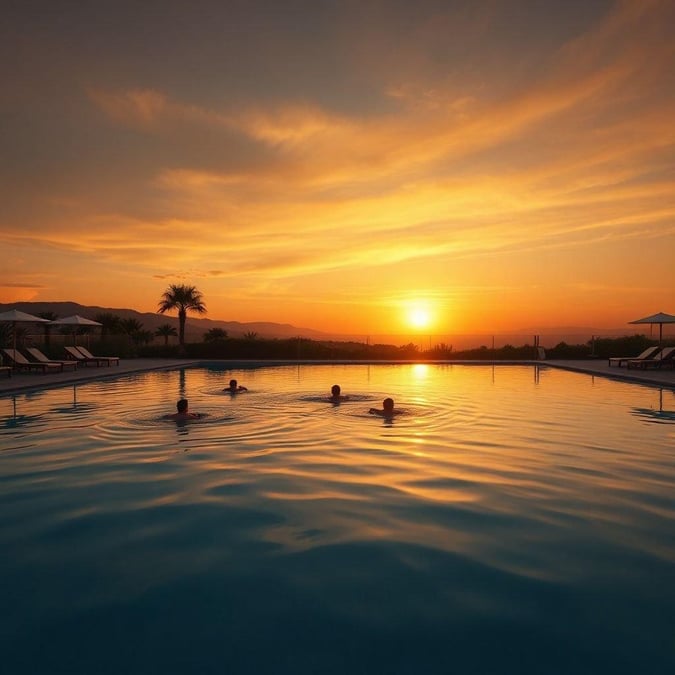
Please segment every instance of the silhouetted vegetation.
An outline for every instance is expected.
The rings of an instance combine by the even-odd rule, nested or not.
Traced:
[[[158,337],[164,337],[164,345],[168,346],[169,337],[176,337],[178,334],[177,329],[173,326],[169,324],[162,324],[155,331],[154,335]]]
[[[440,360],[467,361],[519,361],[536,359],[536,348],[531,344],[516,346],[508,344],[499,348],[491,348],[484,345],[474,349],[456,350],[445,344],[435,346],[428,350],[421,350],[418,345],[411,343],[400,346],[385,344],[369,344],[357,342],[317,341],[304,338],[274,339],[245,336],[240,338],[224,337],[218,333],[213,335],[212,339],[199,343],[188,343],[182,352],[178,345],[150,345],[139,348],[139,356],[172,358],[181,356],[196,359],[289,360],[399,361],[436,361]],[[655,342],[643,336],[637,335],[630,337],[597,339],[592,343],[573,345],[562,342],[546,349],[547,359],[584,359],[637,354]]]
[[[593,350],[594,356],[601,358],[608,358],[614,356],[633,356],[638,354],[645,350],[649,346],[656,345],[657,341],[651,339],[644,335],[636,334],[636,335],[617,338],[596,338],[593,343]]]
[[[536,345],[527,343],[520,346],[508,344],[498,348],[483,345],[475,349],[455,350],[452,345],[441,343],[424,350],[413,342],[400,346],[385,344],[373,344],[350,341],[318,341],[299,337],[283,339],[260,338],[255,332],[247,332],[240,338],[229,337],[224,329],[212,328],[203,334],[203,342],[186,344],[184,337],[187,312],[206,313],[202,293],[195,286],[171,285],[163,294],[157,310],[161,313],[177,309],[179,321],[179,345],[169,345],[168,337],[176,334],[174,328],[167,324],[157,329],[155,336],[164,338],[164,345],[148,344],[153,337],[149,334],[134,341],[140,357],[179,357],[202,359],[381,361],[512,361],[537,360],[538,352]],[[561,342],[554,347],[546,349],[548,359],[560,359],[608,358],[608,356],[637,354],[651,343],[643,334],[637,336],[615,339],[596,339],[585,344],[571,345]],[[100,322],[108,324],[112,333],[115,317],[96,317]],[[141,329],[140,325],[135,327],[137,335]],[[117,327],[126,323],[117,320]]]
[[[51,337],[51,329],[54,327],[48,323],[43,325],[45,346],[49,346]],[[36,315],[51,322],[57,319],[59,317],[56,313],[49,311],[40,312]]]
[[[227,333],[225,330],[218,328],[212,328],[203,335],[204,342],[210,343],[219,342],[223,342],[227,337]]]
[[[122,321],[121,316],[108,312],[103,313],[99,313],[95,315],[94,320],[101,324],[101,336],[104,340],[109,335],[120,334]]]
[[[202,293],[194,286],[171,284],[163,294],[159,303],[158,312],[163,313],[174,310],[178,310],[179,328],[179,342],[180,346],[185,346],[185,325],[187,312],[194,312],[198,314],[203,314],[207,312]]]

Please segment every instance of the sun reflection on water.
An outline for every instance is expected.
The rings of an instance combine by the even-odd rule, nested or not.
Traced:
[[[610,607],[618,631],[635,646],[646,627],[661,645],[668,641],[667,623],[659,620],[675,602],[675,584],[662,583],[654,594],[651,579],[672,579],[675,469],[669,406],[673,393],[543,368],[534,377],[532,367],[466,367],[419,364],[395,366],[314,366],[228,370],[218,366],[148,374],[0,399],[3,474],[0,508],[4,575],[18,591],[3,616],[4,628],[22,624],[31,636],[48,622],[53,632],[43,632],[49,652],[60,650],[59,626],[79,626],[88,644],[115,630],[138,647],[133,629],[167,633],[173,613],[192,617],[183,630],[189,641],[214,628],[231,650],[229,610],[249,616],[236,637],[250,649],[282,631],[285,643],[298,633],[298,617],[306,617],[322,640],[339,624],[356,636],[365,624],[391,645],[407,635],[421,655],[420,672],[437,672],[426,656],[446,653],[447,637],[458,626],[482,626],[473,639],[495,643],[505,631],[525,636],[536,630],[540,640],[558,649],[561,634],[583,654],[597,650],[616,673],[628,662],[598,617],[598,606]],[[190,410],[209,414],[202,422],[180,427],[162,418],[182,395],[190,399]],[[387,424],[367,412],[389,395],[406,412]],[[221,389],[230,377],[250,388],[244,396],[225,396]],[[351,399],[332,406],[325,396],[335,381]],[[9,649],[26,653],[29,639],[18,636]],[[132,607],[144,618],[146,629],[134,624]],[[362,660],[366,647],[354,636],[354,649]],[[69,570],[67,584],[54,575],[54,570]],[[113,607],[121,607],[126,620],[118,623]]]

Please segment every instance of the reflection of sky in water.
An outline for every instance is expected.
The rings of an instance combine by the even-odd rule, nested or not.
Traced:
[[[67,662],[69,672],[89,672],[105,653],[109,672],[222,672],[222,653],[228,654],[227,672],[324,673],[366,672],[409,673],[484,672],[552,673],[587,672],[635,673],[646,662],[667,673],[675,663],[671,643],[675,601],[673,522],[675,518],[674,427],[650,421],[673,410],[673,392],[543,368],[356,365],[160,372],[0,399],[2,483],[0,495],[1,572],[12,597],[0,621],[9,641],[4,661],[22,672],[53,672]],[[181,425],[163,418],[183,395],[205,419]],[[389,423],[366,412],[388,395],[408,412]],[[325,399],[335,382],[351,400],[332,406]],[[233,376],[250,392],[229,396],[221,390]],[[30,649],[38,631],[43,649]],[[70,650],[73,634],[78,634],[78,652]],[[107,649],[112,635],[119,649]]]

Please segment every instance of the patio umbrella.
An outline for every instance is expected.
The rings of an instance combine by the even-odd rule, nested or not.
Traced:
[[[629,322],[631,324],[652,324],[650,325],[659,324],[659,346],[661,345],[662,339],[662,328],[664,323],[669,324],[675,324],[675,315],[672,315],[661,312],[649,316]]]
[[[16,349],[16,323],[48,323],[48,320],[14,309],[0,314],[0,322],[7,323],[12,323],[13,335],[13,348]]]
[[[51,322],[52,325],[56,325],[71,326],[73,331],[74,345],[76,341],[76,333],[78,328],[86,327],[101,326],[101,323],[76,315],[57,319]]]

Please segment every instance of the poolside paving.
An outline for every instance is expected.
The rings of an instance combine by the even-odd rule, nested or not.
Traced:
[[[161,359],[121,359],[118,365],[107,366],[103,365],[99,366],[78,364],[76,369],[56,373],[52,372],[44,373],[37,371],[29,371],[13,372],[9,379],[4,373],[0,373],[0,395],[7,393],[13,393],[23,391],[103,379],[112,378],[122,375],[153,370],[162,370],[178,368],[199,363],[195,360]]]
[[[586,360],[555,360],[540,362],[557,368],[606,377],[625,381],[629,381],[675,389],[675,369],[666,367],[661,369],[651,368],[650,369],[609,366],[607,359],[588,359]]]
[[[66,371],[62,373],[14,372],[11,378],[0,372],[0,395],[82,382],[112,378],[122,375],[153,370],[164,370],[197,365],[207,361],[184,359],[140,359],[121,359],[119,366],[87,366],[79,365],[75,371]],[[609,366],[607,359],[579,360],[513,361],[473,361],[445,360],[437,363],[456,365],[538,365],[542,367],[551,367],[615,379],[675,389],[675,369],[646,369]],[[297,361],[256,361],[222,360],[218,362],[229,368],[297,364]],[[302,361],[301,363],[317,365],[329,362],[321,361]],[[377,363],[408,363],[387,361]],[[341,363],[364,363],[358,361]]]

